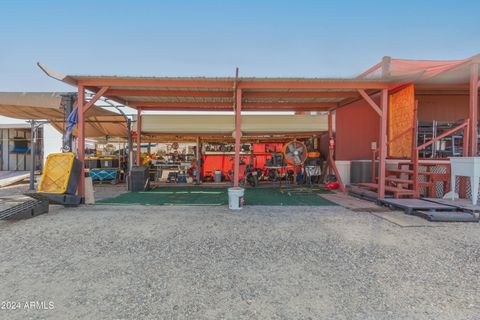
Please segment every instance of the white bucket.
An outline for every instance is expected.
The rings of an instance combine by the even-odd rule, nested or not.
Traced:
[[[239,187],[228,188],[229,209],[234,210],[238,210],[242,209],[244,201],[244,189]]]

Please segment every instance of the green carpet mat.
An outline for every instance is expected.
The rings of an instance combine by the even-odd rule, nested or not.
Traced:
[[[227,188],[203,187],[187,186],[189,187],[161,187],[150,191],[125,193],[113,198],[103,199],[97,202],[99,204],[133,204],[156,205],[228,205],[228,194]],[[245,190],[245,205],[295,206],[322,206],[337,205],[320,196],[321,193],[331,193],[330,191],[319,188],[287,188],[283,189],[277,188],[249,188]]]

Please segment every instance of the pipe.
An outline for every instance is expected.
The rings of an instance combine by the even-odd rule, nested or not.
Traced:
[[[123,116],[126,122],[127,126],[127,134],[128,156],[128,171],[126,174],[127,180],[128,190],[130,190],[130,180],[131,176],[130,175],[133,164],[134,159],[133,158],[133,146],[131,128],[131,119],[117,106],[112,103],[112,102],[105,98],[101,97],[100,99],[114,108]]]
[[[35,162],[36,150],[36,132],[35,121],[31,119],[31,146],[30,150],[31,158],[30,179],[29,190],[34,191],[35,189],[35,168],[36,160]]]

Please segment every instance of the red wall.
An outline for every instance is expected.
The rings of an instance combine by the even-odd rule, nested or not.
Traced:
[[[371,107],[364,100],[360,100],[345,107],[341,108],[336,111],[336,160],[350,160],[371,159],[371,142],[378,141],[379,127],[379,117]],[[418,121],[453,121],[468,118],[469,108],[469,95],[427,95],[417,94],[416,98],[418,101]],[[375,102],[379,105],[379,95],[371,96]]]
[[[422,95],[420,94],[415,96],[418,101],[418,119],[421,121],[430,121],[434,120],[441,121],[453,121],[468,118],[469,114],[469,95]]]
[[[353,103],[346,107],[341,108],[336,111],[335,123],[336,127],[336,143],[335,154],[336,160],[356,160],[371,159],[372,155],[371,148],[371,142],[378,141],[379,129],[379,116],[366,101],[362,99]],[[380,103],[378,94],[371,97],[378,104]]]

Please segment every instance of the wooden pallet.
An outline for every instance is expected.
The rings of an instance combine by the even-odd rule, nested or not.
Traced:
[[[411,214],[415,211],[457,211],[457,208],[452,206],[444,205],[427,201],[420,199],[382,199],[378,201],[384,205],[394,208],[398,208],[404,210],[406,214]]]

